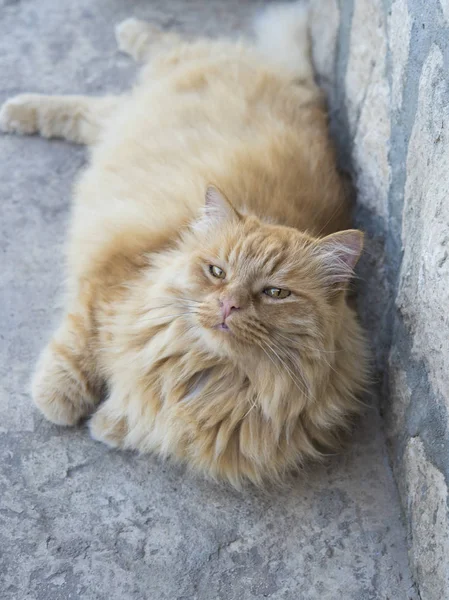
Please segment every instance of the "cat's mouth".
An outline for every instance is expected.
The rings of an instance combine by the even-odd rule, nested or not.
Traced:
[[[214,327],[214,329],[228,333],[231,333],[231,331],[227,324],[224,322],[222,322]]]
[[[233,318],[223,319],[222,315],[212,314],[207,312],[202,314],[200,313],[197,318],[200,326],[207,330],[214,332],[218,332],[226,334],[231,337],[235,337],[236,333],[234,323],[231,324],[229,321],[233,321]]]

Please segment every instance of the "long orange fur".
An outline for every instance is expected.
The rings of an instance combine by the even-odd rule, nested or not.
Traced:
[[[367,380],[367,354],[362,331],[346,299],[348,283],[362,247],[362,233],[349,229],[349,207],[329,136],[324,102],[313,78],[308,54],[306,10],[292,5],[264,16],[255,45],[207,40],[186,44],[172,34],[167,37],[144,24],[130,20],[119,31],[120,46],[147,63],[138,84],[129,96],[100,99],[25,95],[5,103],[0,118],[4,130],[63,137],[92,145],[90,164],[76,185],[68,251],[68,306],[61,324],[41,356],[33,382],[33,399],[48,419],[68,426],[93,413],[89,425],[93,437],[110,445],[173,457],[208,475],[240,486],[243,481],[279,481],[288,471],[334,448],[360,406],[357,399]],[[220,301],[231,296],[240,306],[227,320],[229,331],[220,330]],[[269,286],[290,290],[290,296],[277,300],[263,293]],[[211,276],[210,265],[217,265],[226,276],[221,280]],[[284,34],[274,37],[282,24],[289,29]],[[273,39],[265,39],[272,23]],[[105,388],[108,398],[98,405]],[[157,48],[149,61],[151,44]]]

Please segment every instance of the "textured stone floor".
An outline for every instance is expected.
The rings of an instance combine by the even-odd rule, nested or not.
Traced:
[[[58,317],[55,301],[62,289],[62,245],[67,224],[72,180],[87,158],[84,149],[57,141],[2,136],[0,140],[0,292],[0,599],[5,600],[144,600],[230,599],[337,600],[408,600],[415,597],[408,569],[405,538],[396,491],[388,464],[379,416],[371,409],[357,431],[351,448],[342,456],[332,458],[325,467],[312,468],[306,479],[297,479],[291,489],[280,492],[238,492],[193,478],[182,469],[149,457],[112,451],[90,440],[85,429],[68,430],[49,425],[31,406],[28,391],[29,370]],[[116,51],[112,26],[130,14],[190,33],[237,33],[263,3],[233,0],[150,1],[102,0],[0,0],[0,102],[17,92],[93,93],[126,89],[135,74],[134,64]]]

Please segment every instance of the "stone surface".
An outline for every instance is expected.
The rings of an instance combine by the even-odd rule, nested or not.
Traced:
[[[353,167],[355,182],[359,195],[359,202],[378,215],[385,217],[387,213],[387,202],[390,179],[390,166],[388,158],[390,131],[390,121],[389,110],[390,104],[389,89],[385,74],[387,45],[386,34],[386,26],[382,0],[357,0],[354,4],[347,71],[345,83],[346,97],[346,110],[350,134],[352,138]]]
[[[371,336],[391,458],[408,524],[411,562],[422,600],[440,600],[449,596],[449,557],[448,546],[449,516],[447,494],[449,479],[449,188],[449,90],[448,1],[428,2],[424,0],[344,0],[340,5],[340,21],[335,54],[319,64],[335,63],[334,90],[331,96],[331,112],[341,155],[352,174],[358,195],[357,222],[367,233],[367,248],[360,266],[360,309],[364,323]],[[326,36],[321,34],[314,41],[319,45]],[[332,22],[328,27],[333,36],[334,26]]]
[[[237,492],[195,478],[181,468],[147,457],[112,451],[91,441],[85,429],[63,429],[48,424],[30,405],[28,379],[38,353],[59,315],[54,300],[61,295],[62,269],[62,246],[68,221],[70,185],[87,158],[84,149],[61,142],[1,136],[0,141],[1,252],[0,443],[0,595],[3,600],[138,600],[211,599],[348,600],[409,600],[416,597],[408,570],[405,539],[397,495],[389,467],[378,413],[372,408],[359,426],[349,450],[340,457],[331,457],[325,466],[311,468],[307,476],[283,490]],[[112,27],[130,14],[190,33],[238,33],[262,3],[236,1],[169,1],[80,0],[76,2],[48,0],[14,2],[0,1],[0,101],[18,92],[98,93],[127,89],[136,67],[116,51]]]
[[[449,574],[447,566],[447,558],[449,554],[449,531],[447,518],[448,492],[446,483],[443,476],[426,458],[426,452],[423,444],[419,438],[412,438],[407,445],[404,461],[405,463],[407,492],[409,500],[410,521],[409,526],[413,539],[411,556],[413,565],[417,575],[417,579],[421,582],[420,591],[421,598],[425,599],[429,598],[438,599],[449,598]]]
[[[391,56],[391,91],[392,109],[396,110],[400,109],[403,98],[403,93],[404,79],[408,60],[411,31],[411,20],[408,11],[407,0],[395,0],[392,4],[388,21],[388,34]]]
[[[413,332],[413,352],[416,357],[425,361],[433,385],[449,410],[449,284],[449,132],[447,128],[449,121],[449,81],[445,79],[445,67],[442,53],[437,45],[433,45],[423,67],[419,88],[418,106],[408,150],[402,237],[404,252],[400,276],[398,297],[396,303],[406,324]]]
[[[412,479],[406,490],[412,539],[411,553],[414,570],[421,587],[421,598],[435,600],[449,596],[449,554],[448,549],[449,515],[447,499],[449,476],[449,314],[449,171],[449,141],[447,129],[449,122],[449,81],[446,76],[443,54],[437,45],[433,44],[423,66],[419,84],[418,104],[408,149],[402,233],[404,252],[396,302],[402,322],[410,333],[409,356],[421,364],[420,370],[408,368],[409,374],[407,384],[399,384],[393,373],[392,382],[399,389],[410,389],[403,426],[408,434],[414,436],[408,443],[403,465],[399,462],[397,471],[406,482]],[[405,363],[401,352],[402,340],[393,340],[392,364]],[[392,413],[389,421],[398,430],[397,414]],[[392,395],[393,405],[405,406],[397,395]],[[440,499],[438,507],[434,506],[438,495]],[[435,515],[434,522],[429,515]]]
[[[441,7],[442,12],[447,25],[449,22],[449,4],[448,0],[439,0]]]

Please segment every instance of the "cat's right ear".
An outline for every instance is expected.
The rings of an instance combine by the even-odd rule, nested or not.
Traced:
[[[345,284],[349,282],[354,273],[354,268],[360,257],[363,247],[364,234],[358,230],[345,230],[328,235],[315,243],[315,249],[320,261],[320,267],[325,279],[328,284]]]
[[[239,214],[221,191],[216,188],[215,186],[209,185],[206,191],[204,205],[199,219],[194,225],[195,229],[204,231],[231,222],[237,222],[242,218]]]

